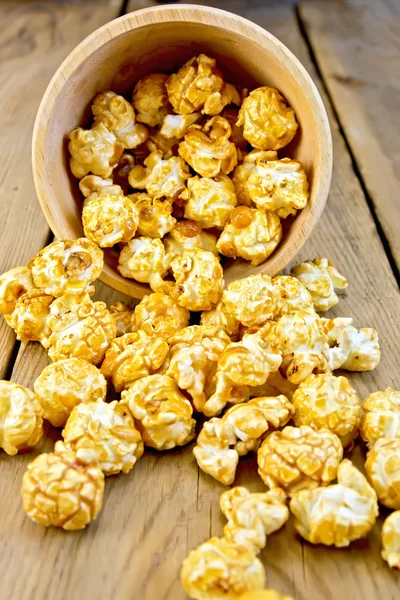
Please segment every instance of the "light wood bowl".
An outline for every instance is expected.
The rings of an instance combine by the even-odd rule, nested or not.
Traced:
[[[327,116],[320,96],[308,73],[292,53],[271,34],[248,20],[224,11],[202,6],[186,5],[168,5],[139,10],[108,23],[89,36],[67,57],[53,77],[39,107],[33,134],[33,170],[36,189],[44,215],[55,236],[60,239],[74,239],[83,235],[81,220],[82,195],[68,167],[67,136],[76,127],[89,122],[91,101],[97,92],[110,89],[122,94],[129,93],[138,79],[150,72],[172,72],[193,56],[203,52],[214,57],[227,80],[251,88],[270,84],[281,92],[295,111],[300,127],[295,139],[279,155],[293,157],[303,163],[310,183],[310,202],[293,220],[284,222],[284,238],[267,262],[255,267],[239,259],[225,268],[226,283],[261,271],[274,276],[290,262],[307,239],[322,213],[329,190],[332,166],[332,152],[330,131]],[[150,291],[149,286],[122,277],[117,270],[118,255],[113,249],[105,251],[105,266],[100,280],[111,287],[132,297],[141,298]]]

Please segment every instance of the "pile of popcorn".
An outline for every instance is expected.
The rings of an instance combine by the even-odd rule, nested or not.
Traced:
[[[218,299],[222,283],[220,256],[245,259],[255,266],[263,263],[280,243],[282,236],[281,220],[293,215],[306,206],[309,196],[307,176],[301,163],[278,155],[278,151],[287,146],[296,135],[298,124],[294,113],[278,90],[265,85],[250,92],[225,82],[213,58],[201,54],[190,60],[172,75],[150,74],[140,79],[133,90],[131,102],[112,91],[98,93],[92,102],[93,124],[90,129],[76,128],[69,136],[70,168],[84,197],[82,216],[84,236],[102,248],[116,247],[119,254],[118,269],[121,275],[149,285],[154,292],[167,292],[177,298],[190,310],[207,310],[212,307],[202,300],[196,281],[198,276],[214,280],[214,298]],[[194,289],[181,293],[181,286]]]

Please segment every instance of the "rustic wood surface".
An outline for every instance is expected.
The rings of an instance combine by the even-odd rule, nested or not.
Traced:
[[[19,493],[21,478],[28,462],[39,453],[51,448],[59,433],[48,426],[45,438],[33,452],[15,457],[0,454],[2,509],[0,513],[0,599],[65,600],[184,600],[186,596],[179,583],[179,571],[182,560],[190,550],[213,534],[220,535],[224,522],[217,504],[224,487],[197,469],[190,448],[162,453],[148,451],[129,475],[108,478],[103,510],[96,521],[85,531],[74,533],[42,528],[29,521],[23,513]],[[395,278],[363,189],[367,186],[362,169],[356,174],[347,147],[349,143],[359,166],[370,149],[350,144],[346,129],[340,130],[323,89],[327,85],[323,64],[318,63],[323,82],[316,73],[304,35],[307,30],[290,3],[219,1],[217,6],[244,15],[272,32],[295,53],[313,77],[322,92],[331,122],[334,147],[334,171],[330,195],[323,217],[298,258],[328,255],[349,280],[349,288],[334,311],[334,315],[353,316],[357,326],[376,326],[382,343],[382,362],[374,372],[349,376],[362,399],[371,391],[391,386],[400,388],[398,365],[400,299]],[[1,144],[0,191],[3,230],[0,242],[1,269],[5,270],[28,260],[50,237],[41,215],[32,184],[29,159],[31,131],[34,114],[47,82],[61,60],[78,41],[102,23],[118,15],[122,4],[67,4],[10,2],[0,5],[0,22],[7,22],[7,28],[0,29],[0,96],[4,110],[0,113],[1,136],[8,144]],[[368,538],[352,544],[350,549],[338,550],[312,546],[296,536],[290,521],[281,532],[270,537],[261,557],[267,571],[267,585],[300,600],[334,600],[345,597],[349,600],[399,599],[400,577],[380,559],[380,538],[381,518]],[[1,374],[30,387],[48,360],[38,344],[15,346],[13,337],[2,322],[0,354]],[[236,483],[246,485],[253,490],[263,490],[263,485],[257,475],[254,455],[241,460]],[[379,128],[365,124],[382,161],[385,153],[379,146]],[[102,288],[97,295],[108,302],[114,299],[114,293]],[[363,464],[363,450],[358,446],[353,454],[358,466]],[[142,2],[129,4],[127,10],[145,6]],[[376,216],[384,229],[382,214],[376,210]],[[332,94],[335,112],[339,111]]]

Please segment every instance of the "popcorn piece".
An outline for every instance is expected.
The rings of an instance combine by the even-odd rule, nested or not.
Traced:
[[[248,191],[249,196],[258,208],[275,212],[281,218],[285,218],[291,215],[295,215],[297,211],[305,207],[309,198],[308,181],[303,167],[301,163],[288,158],[284,158],[280,160],[264,160],[258,157],[255,167],[251,172],[245,185]]]
[[[274,315],[275,320],[286,314],[293,314],[300,310],[301,311],[313,312],[314,308],[312,297],[306,288],[294,277],[282,275],[284,276],[277,276],[272,279],[272,284],[277,292],[277,306]]]
[[[298,389],[294,393],[292,399],[295,410],[295,415],[294,419],[296,426],[308,425],[317,430],[324,428],[328,429],[340,438],[344,447],[349,446],[357,436],[360,418],[360,403],[353,388],[345,377],[338,377],[328,374],[311,375],[299,385]]]
[[[122,144],[125,149],[132,149],[145,142],[148,137],[148,130],[144,125],[135,123],[135,113],[132,105],[121,96],[111,91],[106,91],[96,95],[92,105],[92,110],[95,122],[104,124],[107,129],[114,134],[118,142]]]
[[[146,334],[159,336],[163,338],[168,339],[189,324],[190,313],[187,309],[177,304],[175,300],[166,294],[162,293],[154,293],[144,297],[141,301],[135,308],[133,320],[136,328],[144,331]]]
[[[123,196],[123,191],[120,185],[114,185],[112,178],[104,179],[96,175],[86,175],[79,183],[79,187],[84,197],[90,200],[98,198],[101,196],[106,196],[110,195]]]
[[[373,328],[363,328],[359,330],[352,326],[352,318],[336,318],[334,319],[321,319],[323,327],[328,339],[329,347],[326,353],[326,357],[330,368],[333,369],[343,368],[351,371],[366,371],[373,370],[379,364],[381,355],[380,350],[378,334]]]
[[[239,113],[238,109],[234,108],[226,108],[222,111],[221,116],[227,120],[231,128],[232,133],[230,139],[235,145],[239,149],[245,151],[249,145],[243,136],[243,127],[236,125]]]
[[[222,254],[226,256],[235,258],[240,257],[251,262],[254,266],[258,265],[265,261],[273,252],[281,240],[282,236],[282,226],[279,218],[274,212],[252,209],[245,206],[239,206],[230,213],[230,221],[226,224],[222,233],[217,243],[217,250]]]
[[[118,271],[125,277],[132,278],[142,283],[149,283],[152,290],[158,285],[163,285],[162,277],[164,277],[169,267],[170,258],[165,252],[164,246],[160,239],[153,239],[146,237],[139,237],[130,241],[122,250],[119,257]]]
[[[266,546],[267,536],[279,530],[289,518],[289,511],[286,505],[286,494],[280,489],[271,490],[265,493],[251,493],[244,487],[239,486],[223,492],[220,498],[220,509],[228,521],[224,528],[224,538],[230,543],[249,548],[256,554]]]
[[[62,433],[65,442],[73,451],[94,451],[98,457],[99,465],[105,475],[112,475],[122,472],[126,474],[132,469],[138,459],[142,456],[144,449],[141,435],[135,427],[135,423],[132,415],[128,408],[118,401],[107,403],[99,400],[82,403],[74,407]]]
[[[169,234],[163,240],[166,251],[170,254],[179,255],[183,256],[187,249],[194,248],[204,250],[212,253],[218,257],[218,252],[216,248],[216,243],[217,239],[215,235],[201,230],[200,224],[194,221],[186,220],[182,220],[176,224]]]
[[[171,263],[171,268],[176,284],[173,294],[180,306],[182,306],[192,311],[196,311],[209,310],[215,306],[221,297],[224,285],[223,272],[222,268],[217,258],[210,252],[194,248],[186,250],[183,256],[175,256]]]
[[[40,455],[32,462],[28,466],[22,480],[22,496],[24,509],[30,519],[47,527],[51,526],[60,527],[67,531],[84,529],[89,522],[95,519],[101,509],[104,489],[104,475],[98,465],[96,454],[92,451],[82,449],[75,452],[67,447],[63,442],[59,441],[55,444],[54,452]]]
[[[207,100],[204,106],[203,113],[210,115],[219,115],[226,105],[227,106],[233,104],[237,106],[241,106],[241,97],[239,91],[233,84],[225,83],[225,81],[222,87],[221,92],[217,92],[211,95]]]
[[[234,169],[237,164],[237,153],[235,145],[229,140],[231,133],[231,129],[227,120],[222,117],[217,116],[207,121],[203,127],[199,125],[192,125],[186,134],[183,141],[179,144],[179,154],[200,176],[210,178],[215,177],[222,173],[228,174]]]
[[[284,426],[294,413],[293,407],[285,396],[255,398],[243,404],[234,405],[220,418],[213,418],[205,422],[199,434],[193,453],[200,468],[205,472],[224,484],[229,485],[233,483],[239,458],[251,451],[256,451],[267,431]]]
[[[142,189],[146,189],[148,194],[152,197],[159,198],[166,196],[172,198],[177,197],[186,185],[186,180],[190,178],[190,173],[188,167],[182,158],[173,156],[167,160],[163,159],[163,153],[158,150],[152,152],[144,161],[145,167],[138,165],[134,167],[129,174],[129,183],[133,188]]]
[[[19,298],[27,292],[35,287],[32,278],[31,271],[28,267],[22,266],[11,269],[0,276],[0,311],[4,316],[8,324],[10,321],[11,315]]]
[[[103,252],[95,243],[85,238],[74,240],[55,241],[40,251],[37,256],[32,259],[30,265],[35,286],[46,293],[58,298],[64,294],[80,294],[84,292],[93,293],[95,288],[91,284],[99,277],[103,269]]]
[[[48,327],[46,325],[46,320],[50,312],[50,306],[54,300],[54,296],[45,293],[41,290],[31,289],[18,299],[13,312],[9,319],[9,324],[15,331],[18,339],[25,343],[32,341],[36,341],[46,343],[46,339],[49,333]]]
[[[265,582],[265,574],[263,566],[253,551],[245,547],[231,543],[224,539],[213,537],[191,552],[184,561],[181,572],[181,581],[184,588],[190,597],[199,600],[215,600],[219,599],[232,600],[238,600],[245,592],[263,589]]]
[[[223,295],[222,299],[226,307],[227,311],[243,325],[249,327],[261,326],[266,322],[273,317],[276,307],[277,295],[271,279],[268,275],[258,274],[246,278],[237,280],[229,284]]]
[[[175,138],[166,138],[162,136],[158,130],[153,130],[151,134],[147,143],[147,146],[150,152],[161,151],[164,159],[169,159],[174,156],[176,156],[178,151],[179,140]]]
[[[102,194],[96,198],[88,198],[84,203],[82,213],[82,222],[85,236],[90,240],[102,248],[111,247],[121,242],[126,243],[134,236],[139,225],[139,212],[131,199],[123,195],[106,194]]]
[[[318,316],[315,312],[310,312],[299,310],[291,314],[287,314],[280,317],[278,321],[267,323],[260,332],[263,338],[270,343],[273,349],[282,355],[281,374],[293,383],[299,384],[313,373],[323,373],[329,370],[324,354],[328,346],[326,337]]]
[[[274,590],[270,589],[264,589],[266,590],[254,591],[248,592],[240,596],[239,600],[294,600],[293,598],[285,595],[283,595]]]
[[[259,161],[265,162],[270,161],[276,161],[277,157],[277,151],[268,151],[252,150],[243,158],[243,163],[235,168],[232,179],[235,187],[239,204],[251,207],[253,204],[248,188],[247,183],[250,176],[256,169]]]
[[[110,177],[118,162],[124,150],[124,146],[119,142],[114,134],[108,130],[103,123],[99,123],[88,130],[78,128],[70,133],[68,149],[71,156],[70,161],[70,168],[72,173],[76,178],[81,179],[89,173],[105,178]]]
[[[55,427],[61,427],[65,425],[72,410],[77,404],[99,400],[105,401],[107,386],[105,378],[95,366],[86,361],[75,358],[70,358],[53,363],[44,368],[34,384],[34,390],[36,398],[43,410],[43,417],[49,421]]]
[[[109,311],[114,318],[116,326],[116,338],[128,333],[132,332],[132,324],[134,309],[128,306],[122,302],[115,302],[110,306]]]
[[[343,289],[347,288],[347,280],[336,269],[328,259],[324,258],[317,258],[294,266],[291,270],[291,274],[299,280],[310,292],[314,302],[315,310],[320,311],[325,311],[336,305],[339,300],[334,289]]]
[[[32,392],[23,386],[9,381],[0,381],[0,446],[7,454],[11,456],[16,454],[20,451],[33,446],[41,439],[43,432],[43,421],[42,416],[43,412],[37,400]]]
[[[143,193],[137,193],[129,196],[138,212],[139,223],[137,232],[139,236],[146,236],[152,238],[161,238],[173,229],[177,221],[172,215],[173,206],[171,200],[166,198],[153,198],[147,194]]]
[[[169,100],[172,105],[175,112],[183,115],[190,114],[203,108],[202,112],[206,114],[212,114],[208,111],[215,109],[218,102],[221,104],[221,92],[224,86],[224,82],[220,73],[217,69],[215,59],[210,58],[201,53],[198,57],[194,57],[182,66],[176,74],[172,74],[167,80],[166,85]]]
[[[168,352],[168,345],[163,338],[155,336],[149,336],[143,331],[136,331],[138,332],[129,333],[113,340],[107,352],[101,368],[101,371],[106,378],[111,380],[117,392],[119,392],[127,388],[131,385],[138,379],[147,376],[160,368]]]
[[[294,111],[288,106],[278,90],[267,86],[263,86],[252,91],[247,98],[244,99],[239,113],[238,126],[243,126],[243,134],[245,139],[255,148],[263,150],[278,150],[284,147],[292,140],[296,133],[298,126]]]
[[[201,178],[197,176],[188,180],[187,189],[181,194],[181,198],[187,201],[184,214],[185,218],[199,222],[202,228],[210,228],[214,227],[223,228],[237,204],[237,200],[233,183],[229,177],[221,174],[213,179],[205,177]]]
[[[201,113],[197,112],[187,115],[166,115],[163,121],[162,126],[160,130],[160,135],[165,138],[170,139],[178,140],[184,137],[189,127],[197,122],[201,119]]]
[[[161,125],[168,110],[168,97],[165,84],[168,79],[168,75],[155,73],[142,77],[137,83],[134,89],[132,99],[133,105],[137,112],[137,120],[150,126],[155,127]]]
[[[100,364],[111,341],[115,338],[116,328],[114,319],[109,312],[104,302],[93,302],[87,293],[73,296],[67,294],[52,302],[50,309],[50,314],[47,318],[46,323],[50,330],[50,334],[46,342],[46,346],[50,358],[53,362],[68,358],[79,358],[95,364]]]
[[[385,391],[374,392],[367,397],[362,405],[362,413],[360,427],[361,438],[371,447],[379,438],[388,437],[400,438],[400,392],[388,387]]]
[[[176,383],[171,377],[156,374],[145,377],[137,381],[122,393],[122,404],[128,405],[138,423],[145,445],[161,450],[166,450],[189,443],[195,437],[195,427],[196,423],[192,416],[193,409],[189,401],[181,392]]]
[[[400,511],[393,512],[385,519],[382,530],[382,557],[388,564],[391,569],[400,569]]]
[[[346,459],[340,463],[338,470],[338,483],[327,487],[322,487],[311,490],[303,490],[294,495],[290,502],[290,509],[295,517],[295,526],[300,535],[313,544],[335,545],[337,547],[347,547],[352,541],[365,537],[372,528],[378,514],[378,506],[375,492],[366,479],[352,464],[350,460]]]
[[[384,437],[377,440],[368,453],[365,466],[367,477],[377,494],[379,502],[385,506],[392,509],[400,509],[400,438],[390,437]]]
[[[239,337],[240,322],[229,313],[222,299],[217,304],[214,309],[202,312],[200,322],[201,325],[218,327],[225,331],[230,337],[232,341],[237,341]]]
[[[339,465],[343,457],[343,447],[338,437],[327,429],[314,430],[309,426],[293,427],[288,426],[281,431],[271,433],[264,441],[258,452],[258,471],[265,484],[271,489],[281,488],[290,496],[299,491],[305,489],[310,490],[329,483],[336,478]]]

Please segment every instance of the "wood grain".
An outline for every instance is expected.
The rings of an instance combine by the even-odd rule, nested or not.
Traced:
[[[317,61],[323,71],[325,81],[359,169],[398,266],[400,268],[400,204],[398,198],[400,183],[400,157],[398,137],[398,129],[394,124],[400,112],[400,3],[388,0],[354,0],[338,1],[301,0],[299,12]]]

